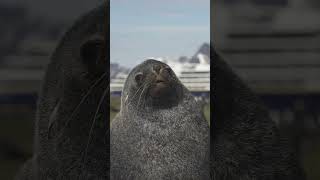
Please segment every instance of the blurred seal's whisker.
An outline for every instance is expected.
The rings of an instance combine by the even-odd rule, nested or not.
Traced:
[[[81,106],[91,93],[97,85],[99,85],[106,76],[107,78],[107,73],[105,73],[101,75],[99,79],[98,79],[92,84],[87,92],[83,97],[80,102],[79,102],[66,122],[61,130],[61,131],[58,137],[62,137],[64,131],[69,123],[73,118],[76,113],[77,113]]]
[[[109,91],[109,88],[106,88],[103,93],[103,94],[100,99],[99,103],[95,112],[94,119],[93,117],[93,122],[92,122],[89,134],[86,147],[84,156],[84,160],[83,165],[85,165],[88,151],[89,146],[91,138],[92,132],[93,132],[93,128],[97,118],[97,116],[100,110],[102,104],[105,99],[105,98]]]

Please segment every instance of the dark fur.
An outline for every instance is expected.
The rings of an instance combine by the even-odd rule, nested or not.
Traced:
[[[84,54],[81,49],[83,44],[95,37],[102,37],[102,41],[108,31],[106,24],[108,19],[107,14],[107,4],[102,5],[80,18],[70,29],[62,39],[52,56],[46,72],[38,102],[35,127],[34,148],[33,158],[28,161],[21,169],[16,179],[37,179],[41,180],[54,179],[108,179],[109,158],[108,147],[109,142],[105,140],[106,132],[108,127],[107,116],[107,105],[109,94],[106,90],[109,84],[108,75],[104,76],[97,86],[95,86],[86,99],[81,103],[80,102],[95,81],[102,76],[103,73],[108,73],[106,66],[103,70],[96,67],[90,60],[94,61],[98,59],[87,59],[84,62],[85,57],[90,57],[90,54]],[[100,110],[101,114],[98,118],[93,119],[100,100],[105,92],[107,92]],[[79,103],[82,105],[76,108]],[[70,116],[74,111],[74,116]]]
[[[152,86],[147,83],[153,81],[151,70],[154,65],[164,64],[154,60],[147,60],[132,70],[127,79],[123,91],[121,101],[121,111],[113,121],[111,125],[110,144],[111,162],[110,177],[117,180],[124,179],[209,179],[209,127],[208,123],[204,118],[200,107],[195,101],[193,97],[190,93],[181,83],[173,73],[171,79],[173,83],[171,92],[174,98],[168,100],[169,94],[162,98],[163,102],[161,106],[158,106],[161,100],[157,100],[155,104],[149,93]],[[134,78],[137,72],[142,72],[147,75],[143,85],[138,85]]]
[[[211,125],[211,172],[213,179],[220,180],[298,180],[304,179],[304,173],[300,167],[297,155],[287,138],[281,137],[274,123],[269,116],[268,111],[263,104],[251,90],[234,74],[232,70],[212,48],[211,57],[213,80],[213,117]]]

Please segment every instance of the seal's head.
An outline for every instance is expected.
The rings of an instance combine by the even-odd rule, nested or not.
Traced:
[[[168,108],[173,106],[177,104],[181,98],[183,94],[182,85],[173,71],[168,65],[162,62],[155,60],[149,59],[140,64],[133,69],[130,73],[126,81],[123,92],[122,99],[122,108],[125,106],[132,106],[141,108],[141,106],[147,107]]]

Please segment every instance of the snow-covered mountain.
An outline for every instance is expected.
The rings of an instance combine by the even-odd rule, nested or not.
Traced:
[[[201,45],[199,49],[195,54],[190,60],[191,63],[197,63],[201,62],[202,59],[206,59],[204,60],[209,62],[207,63],[210,63],[210,45],[207,43],[205,43]]]

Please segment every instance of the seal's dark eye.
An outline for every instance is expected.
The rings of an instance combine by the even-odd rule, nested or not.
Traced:
[[[135,80],[138,84],[142,82],[143,77],[143,73],[141,72],[137,73],[135,76]]]
[[[166,67],[162,70],[169,73],[171,73],[171,69],[168,67]]]
[[[166,75],[170,75],[171,76],[173,72],[172,72],[171,68],[167,67],[166,67],[162,69],[161,74]]]

